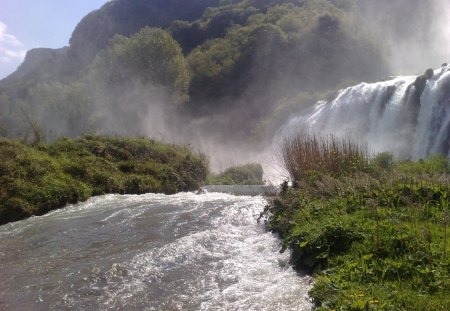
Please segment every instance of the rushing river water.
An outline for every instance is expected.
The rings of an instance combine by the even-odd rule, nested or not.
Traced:
[[[108,195],[91,199],[84,203],[58,210],[44,216],[32,218],[0,227],[0,310],[257,310],[311,310],[307,295],[310,279],[297,274],[289,264],[289,253],[279,254],[279,240],[255,221],[267,202],[260,196],[238,196],[221,193],[181,193],[173,196],[154,194],[135,196]]]

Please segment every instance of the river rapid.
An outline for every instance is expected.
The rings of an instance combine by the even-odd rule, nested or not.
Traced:
[[[280,240],[274,235],[265,231],[263,224],[257,224],[257,218],[267,203],[262,196],[239,196],[223,193],[182,193],[170,196],[160,194],[132,195],[109,195],[93,198],[84,203],[66,207],[43,216],[5,225],[0,227],[0,310],[284,310],[311,310],[312,306],[307,297],[311,279],[295,272],[289,264],[289,253],[280,254]]]

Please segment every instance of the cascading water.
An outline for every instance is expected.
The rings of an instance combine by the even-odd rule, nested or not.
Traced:
[[[392,152],[396,157],[418,159],[439,153],[450,157],[450,66],[445,65],[433,72],[427,71],[428,77],[424,76],[415,77],[411,76],[403,77],[397,77],[392,80],[369,84],[364,83],[342,90],[335,99],[329,102],[319,102],[312,113],[301,114],[293,118],[280,132],[281,137],[288,137],[300,131],[307,131],[325,135],[329,134],[350,136],[368,146],[370,151],[375,153],[386,151]]]
[[[300,277],[289,264],[289,253],[279,254],[280,242],[273,234],[265,232],[264,226],[256,221],[267,202],[260,196],[238,196],[221,193],[181,193],[170,196],[155,194],[135,196],[108,195],[91,199],[87,202],[61,209],[40,217],[35,217],[0,227],[0,310],[247,310],[310,310],[312,306],[308,300],[309,277]]]

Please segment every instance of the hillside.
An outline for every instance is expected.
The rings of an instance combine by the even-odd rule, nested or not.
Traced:
[[[248,148],[270,141],[274,133],[287,119],[292,112],[311,106],[318,100],[333,96],[335,90],[359,81],[373,81],[386,78],[391,73],[389,65],[391,54],[388,45],[380,42],[375,29],[380,22],[387,24],[401,14],[401,5],[383,3],[383,9],[388,10],[391,4],[393,14],[381,21],[369,20],[370,11],[378,8],[367,1],[339,0],[243,0],[239,1],[215,0],[184,1],[180,0],[113,0],[84,17],[75,28],[68,47],[57,49],[38,49],[29,51],[24,62],[16,72],[0,82],[0,135],[33,140],[33,128],[39,127],[46,139],[91,133],[131,135],[139,134],[181,142],[189,142],[202,149],[213,141],[220,141],[225,145],[238,141]],[[422,8],[408,12],[423,23],[432,17],[423,13]],[[405,34],[414,37],[413,31],[403,27]],[[425,37],[426,33],[416,31],[417,35]],[[393,34],[392,38],[398,39],[399,34]]]
[[[129,134],[144,133],[151,136],[159,132],[179,133],[180,129],[172,130],[180,124],[188,132],[201,130],[218,134],[226,128],[235,136],[250,137],[272,115],[282,99],[286,98],[281,116],[291,107],[310,105],[316,100],[318,94],[337,87],[346,81],[374,80],[387,76],[388,70],[380,51],[354,12],[355,8],[351,1],[312,0],[304,1],[270,1],[264,0],[228,1],[210,0],[184,1],[117,0],[111,1],[82,19],[75,29],[70,40],[70,46],[59,50],[42,49],[30,51],[21,67],[13,74],[0,82],[0,125],[9,136],[26,136],[29,126],[22,115],[33,116],[33,122],[43,125],[49,139],[63,135],[74,136],[89,132]],[[174,84],[164,78],[146,79],[138,72],[120,66],[133,61],[146,62],[150,59],[145,47],[139,52],[130,50],[119,57],[113,56],[120,44],[113,48],[113,36],[131,37],[144,27],[158,27],[168,32],[167,42],[174,40],[173,51],[184,65],[189,76],[173,77],[182,80],[181,99],[166,95],[173,92]],[[98,72],[101,62],[109,67],[119,64],[121,82],[109,83],[109,78],[118,72]],[[164,116],[148,129],[148,114]],[[114,99],[106,98],[111,89],[115,89]],[[145,57],[132,60],[137,54],[141,53]],[[124,111],[122,102],[129,103]],[[159,68],[162,75],[167,68]],[[178,84],[176,92],[181,92]],[[308,96],[298,94],[306,92]],[[150,71],[156,68],[145,68]]]

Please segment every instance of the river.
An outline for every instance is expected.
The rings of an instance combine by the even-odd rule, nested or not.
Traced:
[[[265,231],[263,224],[258,224],[256,220],[267,203],[262,196],[239,196],[223,193],[181,193],[170,196],[160,194],[132,195],[109,195],[92,198],[86,202],[64,208],[46,215],[0,226],[0,310],[258,310],[312,310],[307,294],[312,280],[295,272],[289,264],[289,252],[280,254],[280,241],[276,236]]]

